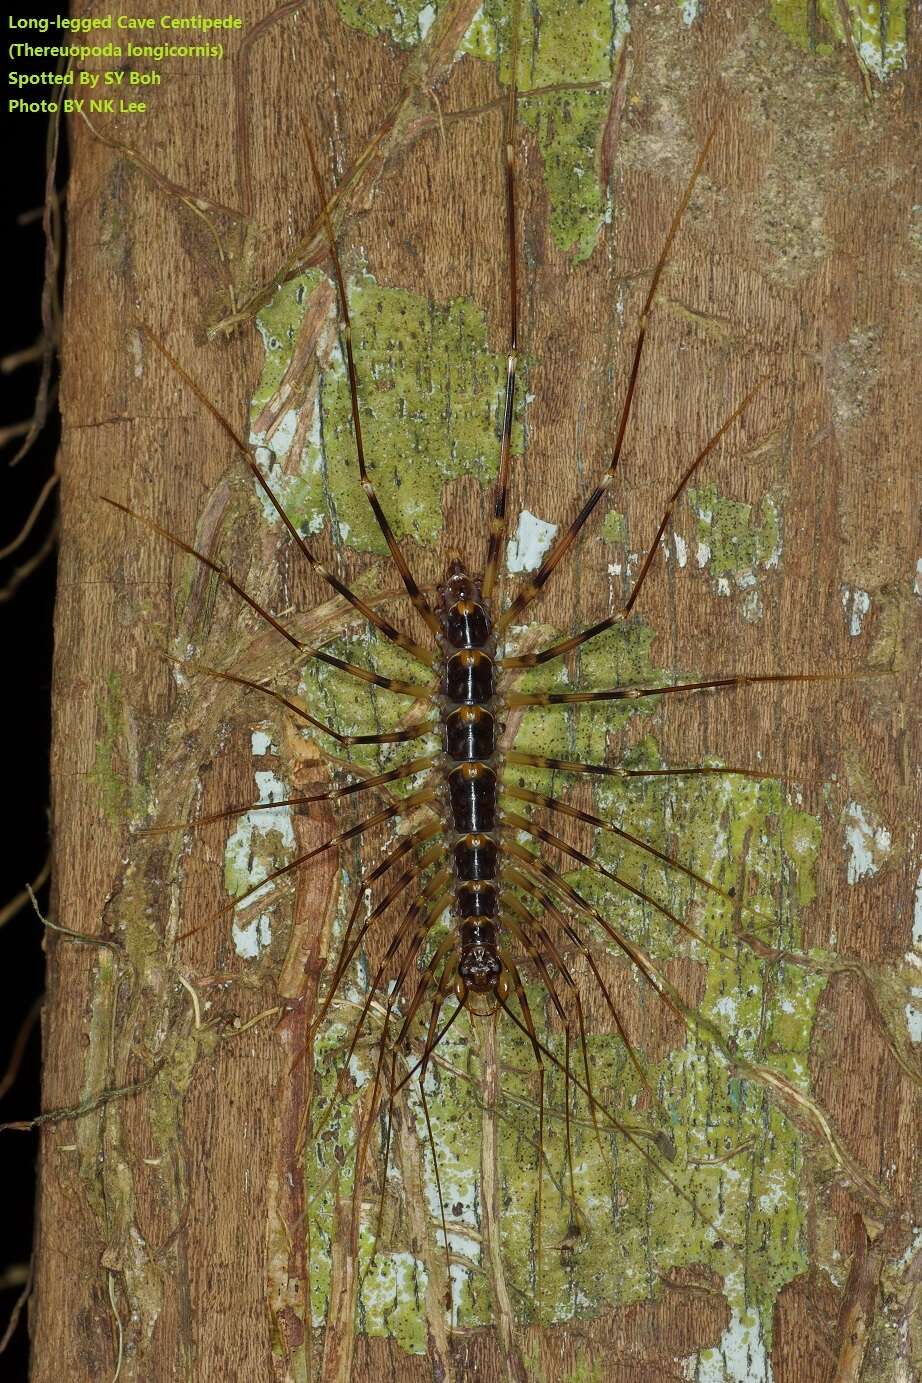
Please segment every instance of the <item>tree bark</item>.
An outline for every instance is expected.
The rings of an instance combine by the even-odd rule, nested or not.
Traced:
[[[629,9],[542,5],[524,18],[516,144],[523,374],[510,512],[566,525],[607,465],[650,273],[707,129],[718,128],[652,311],[627,444],[607,506],[531,612],[536,648],[603,618],[626,598],[677,479],[750,388],[765,383],[677,504],[628,632],[568,663],[571,687],[740,673],[848,672],[846,680],[742,689],[521,719],[520,749],[636,765],[723,763],[782,776],[783,786],[703,777],[597,795],[557,776],[553,794],[641,832],[734,895],[732,905],[558,815],[544,824],[708,933],[713,954],[625,893],[601,903],[653,958],[674,1000],[668,1007],[600,934],[601,970],[671,1121],[667,1135],[634,1077],[598,987],[579,955],[569,957],[585,1006],[601,1132],[584,1104],[575,1126],[577,1205],[568,1203],[560,1074],[549,1064],[541,1297],[535,1272],[537,1087],[527,1041],[455,1027],[432,1105],[453,1253],[454,1331],[444,1318],[445,1269],[426,1131],[409,1085],[396,1102],[388,1178],[372,1084],[336,1088],[335,1031],[314,1061],[309,1034],[359,874],[381,858],[381,835],[317,857],[294,874],[295,894],[233,932],[227,904],[259,867],[280,867],[379,807],[321,803],[263,829],[230,821],[184,836],[140,831],[252,801],[270,777],[292,794],[324,791],[341,762],[274,703],[202,673],[204,665],[295,689],[292,652],[203,567],[101,499],[117,499],[208,554],[309,644],[360,629],[268,514],[230,439],[142,331],[155,333],[235,428],[269,438],[280,484],[323,562],[364,591],[400,591],[353,480],[328,253],[305,138],[317,149],[349,286],[373,473],[422,584],[443,580],[449,550],[482,564],[508,331],[501,81],[475,0],[417,10],[244,2],[224,60],[164,60],[144,113],[74,119],[63,374],[62,547],[56,633],[54,788],[56,867],[49,978],[33,1338],[35,1380],[540,1378],[852,1380],[919,1378],[918,1250],[913,1251],[919,1068],[912,923],[919,876],[916,711],[922,543],[916,458],[922,271],[917,155],[921,102],[908,19],[892,5],[886,46],[859,28],[859,7],[811,7],[801,26],[790,7],[638,4]],[[372,714],[308,669],[321,721]],[[562,1051],[561,1025],[546,1001],[538,1014],[546,1050]],[[380,1278],[365,1274],[381,1198]],[[386,609],[419,638],[404,600]],[[391,934],[370,947],[366,983]]]

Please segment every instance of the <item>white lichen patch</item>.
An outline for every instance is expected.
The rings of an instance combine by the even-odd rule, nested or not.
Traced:
[[[269,874],[287,861],[294,853],[295,839],[290,807],[269,807],[263,810],[252,810],[242,815],[226,843],[224,853],[225,888],[231,897],[240,897],[268,878]],[[237,953],[244,959],[255,959],[270,945],[272,938],[271,915],[264,910],[255,918],[232,922],[232,936]],[[256,770],[254,774],[259,802],[270,804],[288,796],[284,783],[270,770]],[[252,735],[253,751],[263,757],[271,745],[271,739],[259,730]],[[262,898],[256,893],[251,900],[254,905]]]
[[[922,555],[916,561],[915,575],[913,583],[913,593],[917,596],[922,597]]]
[[[882,824],[868,818],[864,808],[857,801],[851,801],[847,804],[843,817],[846,848],[848,852],[847,873],[848,882],[853,885],[876,874],[891,851],[892,839],[890,831]]]
[[[910,992],[913,1000],[917,1000],[919,1004],[913,1003],[906,1003],[905,1012],[908,1033],[911,1041],[914,1045],[922,1044],[922,988],[913,988]]]
[[[696,1359],[688,1362],[697,1363],[697,1369],[690,1375],[699,1383],[772,1383],[773,1373],[766,1343],[761,1311],[747,1307],[744,1303],[744,1292],[741,1274],[729,1273],[725,1281],[725,1292],[731,1307],[731,1319],[716,1349],[702,1351]]]
[[[840,589],[841,600],[846,619],[849,634],[853,637],[861,634],[864,620],[870,608],[870,596],[868,592],[862,589],[843,584]]]
[[[756,622],[762,617],[763,609],[760,587],[760,576],[779,567],[782,551],[780,506],[770,493],[762,498],[758,516],[754,515],[753,507],[720,494],[714,485],[688,491],[688,504],[697,520],[697,531],[691,541],[676,532],[674,536],[678,565],[683,566],[690,544],[694,543],[697,568],[710,571],[715,593],[722,598],[739,595],[741,612],[746,622]]]
[[[915,947],[922,950],[922,871],[921,869],[915,884],[914,895],[912,942]]]
[[[520,512],[514,536],[510,540],[507,546],[507,570],[513,574],[536,571],[558,532],[558,526],[537,517],[527,510]]]

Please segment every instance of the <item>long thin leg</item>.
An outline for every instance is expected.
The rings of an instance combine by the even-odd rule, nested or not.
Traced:
[[[511,68],[505,115],[505,183],[509,300],[509,342],[507,358],[507,373],[499,471],[494,493],[494,514],[490,528],[487,556],[481,588],[484,599],[491,600],[494,588],[499,557],[506,532],[511,440],[516,385],[518,319],[518,256],[517,243],[514,158],[521,0],[513,0],[511,19],[512,35]]]
[[[445,1258],[446,1286],[445,1304],[447,1309],[450,1329],[453,1318],[453,1294],[451,1272],[451,1253],[447,1227],[436,1143],[433,1136],[430,1114],[424,1086],[425,1065],[418,1078],[419,1094],[423,1110],[434,1171],[441,1224]]]
[[[299,806],[324,801],[333,801],[369,789],[378,788],[388,783],[398,781],[425,771],[438,761],[439,755],[430,755],[410,761],[396,768],[370,778],[320,793],[251,804],[238,805],[219,812],[181,822],[171,823],[143,829],[137,833],[143,835],[155,835],[190,829],[197,829],[213,823],[243,814],[286,807]]]
[[[358,949],[374,922],[385,913],[392,904],[406,889],[422,870],[444,854],[444,846],[438,843],[415,862],[414,867],[401,874],[382,900],[375,906],[352,941],[352,931],[356,921],[361,900],[370,883],[360,890],[344,935],[339,954],[326,996],[316,1019],[312,1026],[312,1031],[316,1031],[322,1023],[335,996],[343,976]],[[389,857],[388,869],[395,860]]]
[[[702,1211],[693,1198],[680,1185],[629,1129],[623,1124],[600,1102],[595,1101],[596,1107],[604,1120],[620,1134],[639,1154],[672,1188],[681,1199],[725,1242],[739,1250],[742,1246],[730,1238],[724,1230]],[[515,1025],[527,1036],[527,1029],[505,1000],[500,1000],[501,1006]],[[563,1071],[563,1063],[546,1045],[541,1044],[542,1054],[559,1069]],[[593,1098],[578,1077],[571,1073],[570,1078],[583,1092],[589,1100]]]
[[[310,646],[299,640],[249,594],[221,565],[155,522],[113,499],[102,496],[104,501],[157,533],[178,548],[196,559],[211,570],[265,622],[269,625],[299,652],[308,657],[312,657],[362,680],[420,700],[431,700],[432,689],[383,677],[357,665],[346,662],[318,648]]]
[[[652,696],[691,693],[707,690],[725,690],[770,683],[806,683],[848,680],[855,678],[870,678],[888,674],[888,670],[862,669],[854,673],[744,674],[707,679],[693,682],[644,687],[632,686],[593,691],[581,691],[570,693],[507,693],[505,699],[508,706],[566,704],[580,704],[598,701],[630,700]]]
[[[695,185],[702,170],[716,131],[716,124],[710,129],[671,224],[652,278],[640,319],[640,323],[628,386],[623,404],[614,447],[607,471],[568,529],[556,540],[533,578],[524,584],[516,597],[497,620],[496,631],[499,636],[513,623],[537,596],[559,563],[571,549],[578,535],[599,502],[612,485],[620,457],[631,411],[646,334],[649,315],[671,247]]]
[[[781,775],[738,767],[724,766],[715,767],[705,766],[674,767],[655,769],[630,769],[619,766],[598,765],[566,760],[522,751],[508,750],[505,754],[506,763],[575,774],[595,775],[627,780],[661,777],[678,777],[708,775],[729,777],[740,776],[756,780],[771,779],[780,779]]]
[[[539,1116],[538,1123],[538,1155],[537,1168],[538,1178],[536,1202],[537,1217],[535,1249],[536,1257],[536,1293],[540,1308],[542,1280],[542,1234],[544,1139],[545,1115],[544,1103],[545,1071],[542,1055],[542,1047],[539,1041],[524,986],[514,960],[505,952],[501,952],[503,963],[511,977],[522,1014],[527,1034],[532,1044],[538,1075]],[[531,955],[538,960],[535,949],[517,926],[508,917],[504,920],[519,937]],[[546,981],[549,993],[564,1022],[565,1017],[553,984],[548,976]]]
[[[504,794],[517,800],[532,803],[551,811],[582,821],[598,829],[613,835],[646,854],[681,873],[694,882],[700,884],[714,894],[727,902],[736,903],[732,896],[701,874],[640,838],[593,814],[574,807],[557,798],[502,784],[502,790]]]
[[[586,961],[604,998],[606,1005],[630,1060],[645,1089],[656,1104],[660,1104],[659,1098],[624,1027],[623,1022],[600,973],[592,952],[567,919],[559,910],[550,896],[518,870],[507,867],[502,872],[502,879],[519,887],[527,896],[537,898],[553,922],[560,927]],[[511,906],[514,895],[506,894],[504,903]]]
[[[660,998],[670,1007],[683,1022],[688,1022],[681,1006],[670,997],[668,984],[658,972],[652,961],[640,947],[616,928],[591,904],[554,868],[538,857],[531,854],[516,842],[508,839],[505,846],[506,851],[517,859],[526,867],[526,871],[546,880],[554,890],[595,921],[616,945],[635,965]]]
[[[186,663],[167,654],[162,654],[171,662],[182,668],[190,666],[197,672],[253,690],[269,697],[292,712],[300,719],[333,738],[337,743],[347,746],[362,744],[387,744],[408,742],[432,732],[436,723],[432,721],[417,722],[401,730],[364,735],[344,735],[314,717],[297,702],[272,688],[239,675],[219,670],[198,662]]]
[[[357,609],[390,641],[396,644],[426,665],[432,666],[434,661],[433,651],[411,640],[354,593],[316,558],[285,511],[253,456],[253,449],[240,435],[164,345],[147,327],[142,325],[141,330],[215,419],[237,447],[245,462],[310,566],[328,585]]]
[[[625,891],[658,911],[681,930],[711,951],[726,958],[734,958],[650,895],[572,846],[554,833],[542,828],[526,817],[506,811],[504,815],[502,829],[506,832],[523,831],[535,838],[546,842],[575,859],[584,866],[610,879]]]
[[[592,1087],[585,1028],[584,1012],[578,987],[550,936],[538,920],[512,894],[507,894],[503,902],[519,915],[527,925],[533,927],[540,941],[548,950],[555,964],[568,985],[576,1006],[580,1031],[580,1040],[587,1086],[591,1094]],[[567,1020],[541,955],[534,943],[530,940],[524,927],[520,928],[506,915],[503,922],[522,942],[528,954],[536,963],[561,1019],[566,1027]],[[576,935],[572,933],[581,952],[586,954],[610,1007],[614,1011],[606,988],[602,982],[589,952]],[[590,1112],[599,1148],[603,1158],[607,1163],[608,1159],[597,1123],[594,1104],[590,1101]],[[525,879],[519,876],[530,896],[534,893]],[[619,1033],[624,1033],[616,1014]],[[505,871],[504,877],[508,877],[513,871]]]
[[[351,321],[342,269],[324,188],[312,142],[309,135],[305,131],[305,141],[313,178],[321,204],[324,227],[334,271],[346,350],[346,358],[354,436],[361,483],[405,588],[417,612],[434,636],[440,633],[439,621],[413,576],[384,514],[367,470],[358,397],[357,376],[354,359]]]
[[[265,879],[254,885],[222,907],[212,921],[216,921],[241,905],[267,885],[291,873],[322,853],[364,833],[378,825],[397,816],[407,815],[417,808],[435,799],[433,789],[424,789],[409,796],[401,802],[387,807],[357,825],[332,836],[327,841],[268,874]],[[181,939],[202,931],[202,926],[183,933]]]
[[[392,946],[379,966],[355,1026],[349,1048],[342,1069],[347,1069],[350,1063],[378,988],[389,960],[396,949]],[[415,958],[426,936],[447,905],[447,896],[444,895],[433,904],[418,925],[410,946],[406,966],[406,971]],[[387,1001],[385,1017],[385,1030],[389,1027],[390,1015],[400,989],[399,979]],[[435,955],[440,958],[444,956],[444,942]],[[423,976],[430,974],[430,967],[434,969],[432,961]],[[397,945],[402,939],[398,936]]]
[[[679,498],[704,460],[709,455],[732,424],[748,406],[755,395],[767,381],[761,380],[744,398],[738,406],[725,420],[686,470],[668,501],[656,535],[647,552],[640,572],[625,606],[615,614],[599,622],[578,635],[565,639],[542,651],[500,660],[500,666],[506,669],[516,667],[528,667],[542,664],[571,651],[627,618],[633,609],[670,517]]]

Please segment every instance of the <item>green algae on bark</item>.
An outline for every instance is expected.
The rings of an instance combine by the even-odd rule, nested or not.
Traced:
[[[130,722],[125,715],[121,678],[118,673],[112,673],[107,680],[106,698],[102,709],[103,729],[96,743],[93,766],[87,775],[97,788],[103,814],[112,825],[122,825],[126,819],[136,820],[146,813],[150,792],[146,786],[152,779],[149,754],[144,754],[144,761],[137,773],[130,774],[127,756],[130,751],[125,739]]]
[[[780,507],[772,494],[766,493],[761,500],[758,520],[754,522],[752,506],[720,494],[715,484],[688,491],[688,506],[697,518],[695,562],[709,572],[719,595],[729,596],[734,589],[741,595],[743,616],[753,623],[761,617],[762,609],[759,582],[766,572],[776,569],[781,561],[782,540]]]
[[[801,47],[822,55],[830,54],[836,45],[851,44],[862,67],[882,82],[905,66],[907,57],[907,0],[893,0],[888,4],[875,0],[819,0],[814,9],[802,0],[771,0],[770,10],[773,18],[784,33]],[[847,19],[851,35],[846,35],[845,24]]]
[[[732,1048],[808,1090],[807,1059],[815,1011],[826,978],[792,966],[769,966],[735,939],[737,930],[759,925],[777,947],[801,947],[800,909],[812,899],[820,823],[790,804],[779,782],[706,776],[605,782],[595,793],[598,814],[709,878],[727,897],[707,890],[612,834],[597,832],[593,859],[685,919],[711,946],[690,940],[655,908],[585,867],[568,872],[567,881],[665,971],[677,964],[696,980],[690,1006],[698,1014],[685,1038],[644,1060],[661,1108],[653,1110],[618,1035],[592,1029],[587,1037],[599,1136],[584,1098],[570,1086],[577,1211],[568,1204],[563,1075],[547,1057],[541,1302],[535,1303],[535,1210],[537,1198],[537,1076],[529,1039],[510,1022],[500,1023],[503,1105],[497,1112],[503,1204],[500,1252],[519,1321],[563,1322],[650,1297],[658,1277],[673,1268],[702,1263],[723,1277],[736,1328],[770,1347],[772,1306],[780,1289],[804,1270],[801,1138],[757,1085],[734,1077],[725,1054]],[[477,1033],[464,1018],[450,1030],[429,1070],[427,1089],[453,1251],[455,1321],[462,1329],[488,1325],[495,1315],[482,1248],[479,1159],[482,1108]],[[425,1352],[424,1267],[399,1215],[377,1246],[383,1258],[363,1286],[359,1324],[370,1333],[389,1335],[413,1352]],[[652,716],[656,698],[637,703],[528,708],[517,730],[516,748],[600,762],[629,723]],[[336,1093],[337,1057],[371,978],[364,962],[352,968],[322,1036],[322,1108],[333,1108],[340,1188],[347,1184],[353,1139],[351,1109],[374,1076],[377,1018],[352,1063],[348,1093]],[[671,681],[651,660],[652,629],[636,620],[610,631],[580,658],[580,685]],[[311,671],[311,691],[327,697],[326,714],[356,730],[396,723],[397,702],[387,714],[371,689],[336,690],[326,670]],[[323,1320],[328,1288],[331,1200],[323,1192],[316,1201],[314,1319]],[[526,993],[547,1050],[562,1063],[566,1045],[543,986],[523,966]],[[600,929],[581,929],[634,991],[639,1006],[661,1003]],[[425,1175],[431,1234],[440,1236],[437,1196],[423,1117],[411,1096]],[[559,794],[563,783],[546,769],[508,768],[507,783]],[[656,738],[648,732],[621,760],[632,768],[663,766]],[[569,685],[566,670],[560,664],[529,670],[521,687],[559,689]],[[327,1151],[307,1175],[320,1186],[332,1175]],[[387,1200],[400,1204],[401,1170],[391,1161]],[[575,1042],[570,1057],[577,1080],[587,1079]],[[423,954],[427,959],[446,931],[443,918]],[[531,808],[507,798],[509,807],[527,817]],[[395,670],[404,655],[389,650]]]
[[[544,178],[550,201],[550,231],[559,249],[571,252],[577,261],[589,257],[595,246],[599,230],[607,214],[606,193],[600,182],[599,142],[609,105],[612,74],[630,27],[626,0],[550,0],[542,5],[538,24],[531,6],[523,5],[518,79],[520,122],[534,133],[542,154]],[[375,37],[387,36],[404,48],[424,39],[441,6],[416,0],[398,5],[392,0],[337,0],[344,21]],[[509,25],[512,6],[505,0],[484,0],[465,37],[460,52],[494,64],[499,56],[500,81],[509,82]]]
[[[488,483],[496,477],[500,445],[506,357],[489,348],[485,316],[470,300],[458,299],[439,307],[410,292],[381,286],[367,273],[358,273],[347,280],[364,443],[370,476],[397,538],[409,537],[432,544],[442,532],[441,500],[444,483],[466,474]],[[388,550],[359,481],[346,368],[337,344],[321,377],[318,397],[303,404],[314,411],[305,436],[299,430],[300,408],[291,407],[269,440],[254,432],[262,465],[290,519],[304,533],[317,533],[332,517],[335,537],[357,550],[385,555]],[[287,369],[318,276],[309,273],[285,285],[258,319],[267,355],[250,414],[254,422],[278,388]],[[513,453],[522,450],[521,423],[513,431]],[[262,497],[267,520],[279,522],[269,502]],[[299,456],[288,455],[297,437],[302,437]]]

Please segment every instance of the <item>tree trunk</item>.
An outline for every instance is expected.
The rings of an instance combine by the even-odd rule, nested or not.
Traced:
[[[74,119],[63,387],[62,541],[55,684],[56,897],[50,938],[39,1231],[33,1320],[35,1380],[556,1379],[858,1380],[919,1377],[918,1252],[911,1239],[919,1069],[911,913],[919,869],[911,705],[919,647],[918,369],[922,238],[916,172],[921,93],[898,5],[869,30],[859,5],[784,6],[541,4],[523,16],[516,151],[523,385],[513,440],[512,567],[533,571],[539,520],[566,525],[608,464],[646,290],[675,207],[712,121],[717,132],[658,290],[617,483],[528,616],[531,648],[581,630],[624,603],[677,480],[751,388],[762,386],[679,498],[630,622],[522,686],[654,684],[732,673],[846,672],[846,679],[530,711],[506,728],[520,750],[642,768],[723,764],[781,776],[607,779],[595,794],[563,774],[526,783],[615,822],[714,882],[719,894],[617,839],[555,813],[544,825],[628,883],[627,890],[549,847],[544,856],[651,957],[666,1003],[602,931],[584,930],[655,1096],[644,1091],[584,955],[565,951],[586,1015],[588,1062],[573,1037],[572,1082],[562,1080],[563,1028],[534,968],[522,965],[545,1053],[546,1111],[538,1236],[538,1079],[532,1048],[507,1019],[455,1023],[432,1068],[429,1108],[452,1250],[452,1327],[427,1119],[410,1084],[395,1098],[386,1176],[372,1032],[343,1071],[350,1018],[394,931],[369,932],[368,955],[310,1040],[358,878],[382,857],[382,832],[319,855],[232,926],[230,899],[394,799],[376,793],[216,822],[189,835],[140,831],[254,802],[267,787],[307,796],[384,761],[311,738],[278,703],[206,673],[211,666],[295,692],[302,659],[203,566],[102,499],[110,496],[205,552],[309,645],[340,636],[360,662],[362,622],[306,567],[223,430],[143,330],[156,334],[235,429],[259,436],[274,485],[322,562],[364,592],[389,591],[388,615],[420,638],[357,482],[330,264],[307,148],[316,148],[348,283],[371,473],[416,575],[434,587],[454,549],[479,569],[496,466],[509,315],[501,156],[508,26],[497,73],[493,5],[266,5],[245,0],[221,58],[163,58],[162,85],[115,90],[147,111]],[[382,692],[370,700],[308,659],[299,690],[315,717],[349,734],[394,725],[407,703]],[[409,665],[378,643],[371,658],[398,679]],[[693,940],[637,892],[657,899],[710,944]],[[198,42],[202,35],[157,31],[155,42]]]

